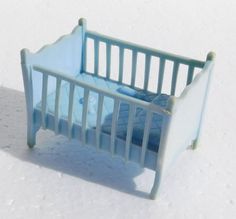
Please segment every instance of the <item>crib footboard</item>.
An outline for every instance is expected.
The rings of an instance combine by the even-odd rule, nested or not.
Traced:
[[[207,60],[203,69],[195,78],[191,84],[185,88],[179,98],[175,97],[170,97],[168,104],[168,109],[171,113],[171,117],[165,117],[165,121],[163,125],[162,132],[161,141],[159,149],[157,167],[157,172],[154,185],[151,194],[151,198],[155,198],[159,185],[166,174],[169,166],[173,163],[180,153],[191,145],[195,146],[196,142],[199,137],[200,131],[205,105],[210,78],[214,62],[214,53],[208,53]]]

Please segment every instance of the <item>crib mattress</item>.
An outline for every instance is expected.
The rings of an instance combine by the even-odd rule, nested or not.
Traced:
[[[162,94],[157,96],[149,92],[145,92],[133,89],[115,82],[110,81],[103,78],[85,73],[82,73],[77,76],[77,79],[90,84],[117,92],[150,102],[152,102],[160,106],[165,108],[169,97],[168,95]],[[132,139],[132,143],[141,146],[142,144],[144,130],[146,115],[146,110],[139,108],[137,108],[135,112]],[[158,114],[153,114],[150,131],[148,145],[148,149],[157,152],[160,140],[162,120],[162,116]],[[121,101],[117,120],[116,137],[124,140],[126,139],[128,119],[129,109],[129,104]],[[108,134],[111,134],[112,117],[114,102],[110,97],[104,97],[101,127],[101,131]],[[74,94],[74,100],[72,122],[82,126],[82,118],[84,89],[76,86]],[[89,98],[87,120],[87,129],[95,129],[96,125],[98,101],[98,94],[94,92],[90,91]],[[69,92],[70,84],[68,83],[64,83],[61,88],[60,95],[60,103],[59,107],[60,117],[66,119],[68,118]],[[56,93],[52,92],[47,97],[47,112],[53,115],[55,108],[55,99]],[[37,103],[36,108],[41,109],[41,103]]]

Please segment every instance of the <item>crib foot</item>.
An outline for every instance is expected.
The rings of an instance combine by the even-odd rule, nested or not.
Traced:
[[[198,143],[198,139],[197,139],[192,142],[192,146],[191,146],[194,151],[197,147]]]
[[[149,199],[155,200],[158,192],[158,190],[160,183],[160,178],[158,173],[156,172],[153,186],[149,196],[151,198]]]
[[[27,144],[29,148],[33,148],[36,143],[36,133],[32,133],[34,134],[28,134],[27,139]]]

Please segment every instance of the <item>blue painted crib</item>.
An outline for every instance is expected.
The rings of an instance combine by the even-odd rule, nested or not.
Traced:
[[[61,134],[80,141],[82,145],[90,145],[95,147],[99,150],[104,150],[121,157],[126,161],[133,161],[156,172],[153,186],[150,195],[151,199],[155,198],[159,187],[170,165],[181,152],[190,146],[196,147],[199,136],[210,77],[214,61],[214,53],[210,52],[207,56],[206,61],[200,61],[160,51],[109,37],[86,29],[86,23],[84,19],[80,19],[78,25],[71,34],[64,36],[53,44],[44,47],[34,54],[25,49],[21,50],[21,60],[27,107],[27,142],[30,148],[36,144],[36,133],[40,128],[53,130],[57,134]],[[177,82],[181,65],[187,68],[185,87],[179,97],[175,96]],[[170,92],[165,95],[163,91],[163,79],[167,73],[165,67],[167,62],[172,63],[173,67],[171,71]],[[112,77],[112,50],[116,47],[118,51],[118,78]],[[140,54],[144,55],[143,85],[137,85],[137,75]],[[128,77],[124,70],[126,62],[125,54],[128,50],[131,55],[130,79],[128,83],[123,81]],[[158,68],[156,81],[150,78],[151,66],[154,61],[158,62]],[[101,73],[99,66],[103,57],[105,61],[105,71]],[[87,64],[93,61],[93,69],[89,73]],[[88,60],[88,54],[91,50],[94,56]],[[150,84],[157,84],[156,89],[150,89]],[[88,41],[93,42],[93,47],[88,48]],[[105,52],[101,54],[101,44],[105,47]]]

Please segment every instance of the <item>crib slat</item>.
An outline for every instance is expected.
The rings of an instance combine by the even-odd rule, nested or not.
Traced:
[[[89,89],[85,88],[84,91],[83,109],[82,118],[82,144],[85,145],[86,143],[86,127],[87,119],[88,103],[89,93]]]
[[[146,54],[145,57],[145,75],[144,86],[144,90],[147,90],[148,86],[149,77],[150,73],[150,68],[151,56],[148,54]]]
[[[106,76],[109,80],[110,76],[111,62],[111,45],[110,44],[106,44]]]
[[[46,129],[46,116],[47,100],[47,92],[48,80],[48,76],[47,74],[43,74],[43,78],[42,93],[42,108],[41,112],[42,120],[42,128],[45,129]]]
[[[87,70],[87,37],[85,37],[84,42],[84,44],[82,54],[82,72],[86,72]]]
[[[121,84],[123,79],[123,75],[124,61],[124,48],[123,47],[119,47],[119,81]]]
[[[148,110],[147,112],[145,125],[143,139],[142,145],[141,156],[140,162],[141,166],[144,166],[145,158],[147,147],[148,142],[149,138],[150,128],[152,116],[152,112]]]
[[[94,71],[95,75],[98,75],[99,67],[99,43],[98,39],[95,39],[94,42]]]
[[[72,135],[72,125],[73,109],[74,95],[74,91],[75,85],[71,83],[70,85],[69,98],[68,114],[68,138],[71,139]]]
[[[101,124],[101,119],[103,106],[104,96],[103,94],[99,94],[98,103],[97,121],[96,124],[96,145],[97,149],[100,149],[100,140]]]
[[[131,86],[134,87],[135,87],[135,79],[136,75],[137,61],[137,51],[132,51],[132,65],[131,80]]]
[[[172,61],[178,61],[182,63],[187,65],[191,63],[197,67],[199,68],[203,68],[204,64],[204,62],[202,61],[191,59],[182,56],[176,55],[166,52],[161,51],[151,48],[149,48],[145,46],[140,46],[140,45],[125,41],[106,36],[102,34],[98,34],[97,32],[90,31],[86,31],[87,38],[88,37],[93,39],[97,38],[100,41],[105,43],[109,43],[115,46],[122,46],[126,49],[133,50],[135,50],[141,53],[145,53],[144,54],[148,53],[153,56],[160,57],[162,57],[167,60]]]
[[[58,134],[59,132],[59,112],[60,114],[59,110],[60,98],[61,82],[61,79],[59,78],[57,78],[56,83],[56,91],[55,106],[55,121],[54,126],[55,134]]]
[[[112,121],[111,136],[111,154],[114,155],[115,144],[116,130],[117,120],[119,108],[119,100],[117,99],[115,99],[114,104],[113,114],[112,117]]]
[[[190,65],[188,68],[188,75],[186,85],[188,85],[192,82],[194,70],[194,66]]]
[[[158,83],[158,88],[157,93],[160,94],[161,94],[163,81],[165,66],[166,59],[165,61],[165,59],[161,57],[160,59],[159,68]]]
[[[179,66],[179,62],[174,62],[174,65],[172,75],[171,90],[171,95],[175,95],[176,86],[178,73]]]
[[[134,104],[130,104],[129,115],[128,119],[127,134],[126,138],[125,155],[125,160],[127,161],[129,160],[130,152],[130,147],[132,136],[133,128],[133,124],[135,112],[135,108],[136,108]]]

